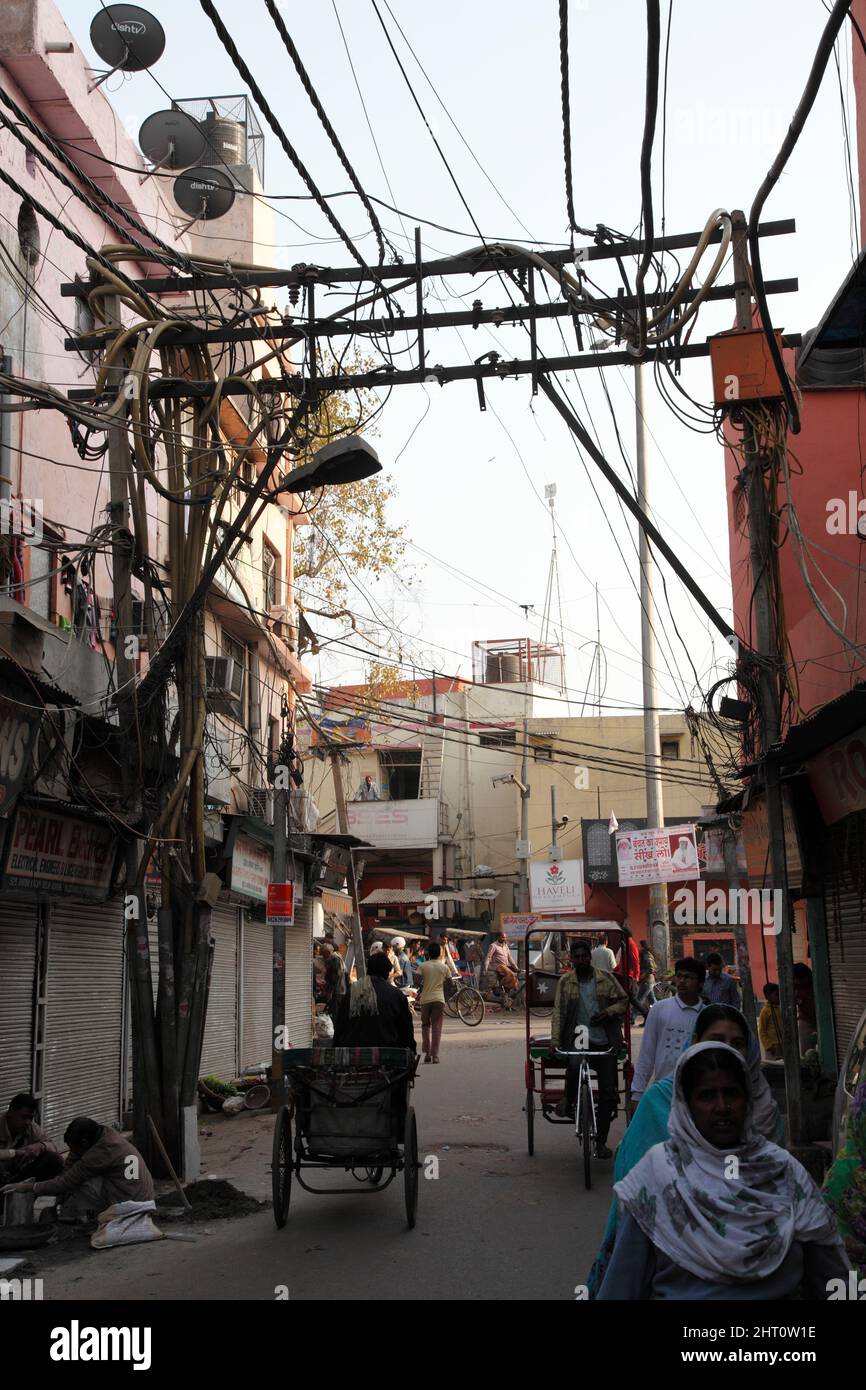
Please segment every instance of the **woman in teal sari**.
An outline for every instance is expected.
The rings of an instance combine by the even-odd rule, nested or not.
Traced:
[[[760,1048],[741,1012],[730,1005],[710,1005],[698,1014],[693,1038],[686,1043],[684,1050],[698,1042],[722,1042],[738,1051],[748,1063],[752,1084],[754,1109],[753,1122],[758,1134],[779,1144],[785,1131],[782,1118],[761,1070]],[[668,1140],[668,1124],[673,1096],[673,1074],[653,1083],[643,1095],[616,1153],[613,1183],[620,1182],[652,1147]],[[601,1285],[615,1243],[618,1215],[616,1199],[611,1204],[605,1231],[588,1280],[589,1298],[595,1298]]]

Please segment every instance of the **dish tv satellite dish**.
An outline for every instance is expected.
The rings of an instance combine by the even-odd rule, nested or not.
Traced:
[[[185,231],[198,220],[210,221],[224,216],[232,207],[236,194],[236,189],[229,175],[220,169],[199,165],[178,175],[173,184],[174,197],[178,205],[192,219],[180,230]]]
[[[168,109],[159,111],[146,118],[139,131],[139,145],[143,154],[153,165],[146,178],[160,168],[179,170],[197,163],[204,153],[206,143],[204,133],[199,123],[182,110]]]
[[[135,5],[118,4],[103,7],[94,18],[90,27],[90,40],[95,51],[110,67],[88,88],[91,92],[116,71],[137,72],[149,69],[163,54],[166,42],[165,33],[159,21],[147,11]]]

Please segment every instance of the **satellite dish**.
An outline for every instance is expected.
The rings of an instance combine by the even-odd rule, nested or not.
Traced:
[[[220,169],[198,165],[178,175],[174,182],[173,189],[175,200],[181,209],[191,217],[184,230],[199,220],[210,221],[224,216],[232,207],[236,194],[236,188],[229,175]]]
[[[140,128],[138,140],[143,155],[153,164],[154,168],[183,169],[198,162],[205,150],[205,137],[199,122],[182,110],[168,109],[159,111],[147,117]]]
[[[117,4],[103,7],[94,18],[90,27],[90,39],[95,52],[111,67],[88,88],[91,92],[116,71],[136,72],[145,70],[153,66],[163,54],[166,42],[165,33],[159,21],[147,11],[135,5]]]

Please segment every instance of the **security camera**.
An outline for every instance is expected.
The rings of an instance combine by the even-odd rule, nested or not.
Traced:
[[[561,819],[560,823],[561,827],[565,827],[568,823],[569,819],[568,815],[564,815]]]

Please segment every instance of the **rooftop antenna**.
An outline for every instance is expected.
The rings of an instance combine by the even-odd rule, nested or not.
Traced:
[[[550,511],[552,534],[552,544],[540,638],[540,645],[545,646],[555,639],[562,643],[563,621],[557,543],[557,534],[555,518],[555,502],[557,487],[555,483],[545,485],[545,497]],[[558,634],[553,625],[554,596],[556,601],[559,627]]]
[[[205,153],[206,141],[203,129],[195,119],[183,111],[175,109],[159,110],[147,117],[141,126],[138,139],[143,156],[152,163],[152,168],[139,180],[142,184],[159,169],[180,170],[198,163]]]
[[[164,52],[166,39],[163,27],[153,15],[138,6],[125,4],[104,6],[93,18],[90,28],[90,41],[97,55],[111,66],[87,87],[91,93],[117,71],[136,72],[147,70],[157,62]]]
[[[607,677],[607,664],[606,655],[600,639],[600,619],[598,586],[596,582],[595,589],[596,613],[596,624],[597,634],[595,643],[583,643],[580,648],[581,652],[588,647],[592,648],[592,657],[587,675],[587,680],[583,698],[581,704],[581,714],[583,714],[589,694],[590,688],[594,680],[595,690],[593,703],[597,706],[597,715],[601,716],[603,696],[606,691]]]
[[[182,234],[197,222],[214,220],[223,216],[230,210],[235,200],[236,192],[235,186],[228,174],[215,167],[197,166],[178,175],[173,184],[174,198],[181,210],[190,216],[190,221],[179,230],[178,235]]]

